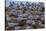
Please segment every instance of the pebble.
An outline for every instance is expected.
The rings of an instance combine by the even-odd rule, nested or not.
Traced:
[[[6,13],[6,21],[12,21],[12,23],[10,22],[7,23],[8,24],[8,27],[12,27],[15,28],[15,30],[20,30],[20,29],[32,29],[33,28],[35,29],[35,26],[36,28],[44,28],[45,25],[44,25],[45,18],[44,18],[44,12],[39,11],[42,10],[42,7],[44,7],[43,5],[45,5],[40,3],[35,3],[33,2],[31,3],[31,2],[29,3],[32,6],[28,7],[30,5],[26,6],[26,2],[24,3],[24,6],[21,5],[19,4],[16,5],[16,6],[14,5],[16,7],[11,7],[9,9],[11,9],[9,12]],[[19,16],[16,18],[15,22],[13,22],[13,20],[11,20],[11,17],[9,17],[9,15],[7,15],[7,13],[9,13],[11,15],[12,14],[16,15],[16,16]],[[19,5],[20,7],[18,8],[17,5]],[[20,26],[20,24],[22,25]],[[24,8],[25,7],[25,9]],[[16,9],[18,9],[16,10]],[[25,10],[25,9],[27,9]],[[34,25],[32,26],[32,25]],[[28,3],[27,4],[28,4]],[[12,9],[13,8],[13,9]],[[25,11],[25,12],[24,12]],[[24,12],[24,13],[23,12]],[[13,19],[13,18],[12,19]],[[6,28],[7,28],[7,27]]]

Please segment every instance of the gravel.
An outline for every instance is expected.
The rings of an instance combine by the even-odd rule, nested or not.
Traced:
[[[41,3],[38,3],[39,2],[35,3],[35,2],[33,2],[31,3],[31,2],[28,2],[28,3],[26,2],[24,3],[24,6],[20,5],[21,4],[21,2],[17,2],[16,5],[14,4],[12,7],[8,8],[12,10],[8,10],[9,12],[6,13],[9,13],[9,14],[6,14],[6,21],[11,21],[11,22],[7,22],[6,24],[7,24],[6,27],[7,30],[39,29],[38,28],[44,28],[45,27],[45,18],[44,18],[44,14],[45,12],[44,12],[45,10],[43,9],[44,8],[44,4]],[[14,16],[13,17],[12,16],[10,17],[10,15],[15,15],[15,17]],[[17,3],[20,3],[20,4],[17,4]],[[13,6],[15,6],[14,8]],[[7,27],[9,27],[8,29]],[[12,17],[12,20],[11,20]],[[27,3],[27,5],[26,4]],[[27,5],[29,5],[27,6]],[[19,6],[21,6],[19,7]],[[9,14],[11,14],[9,15]],[[18,16],[16,17],[16,16]],[[14,18],[16,18],[14,19]],[[7,26],[7,25],[9,25]],[[22,3],[23,3],[23,2]],[[29,7],[28,7],[29,6]],[[43,8],[42,7],[43,7]],[[6,11],[7,11],[7,10]],[[43,11],[42,10],[43,10]],[[10,13],[9,13],[10,12]]]

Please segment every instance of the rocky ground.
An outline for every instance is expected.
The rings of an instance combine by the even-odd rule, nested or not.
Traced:
[[[6,22],[5,20],[6,23],[5,24],[6,30],[18,30],[31,29],[40,29],[45,27],[45,19],[44,15],[45,17],[45,12],[44,3],[40,2],[24,2],[26,3],[22,2],[20,2],[14,3],[16,2],[11,2],[9,6],[5,8],[7,9],[5,9],[6,11]]]

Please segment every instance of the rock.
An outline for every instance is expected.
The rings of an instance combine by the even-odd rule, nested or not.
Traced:
[[[32,26],[27,26],[26,29],[30,29],[31,27]]]
[[[21,17],[19,17],[15,19],[18,21],[18,22],[24,19]]]
[[[22,27],[18,26],[14,28],[16,29],[14,30],[18,30]]]
[[[18,23],[8,23],[9,28],[10,27],[15,27],[13,26],[18,25]]]

